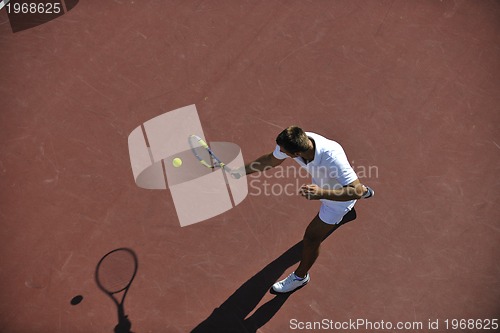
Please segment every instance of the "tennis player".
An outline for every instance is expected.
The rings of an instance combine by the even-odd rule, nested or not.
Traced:
[[[312,184],[302,186],[299,191],[300,195],[310,200],[321,200],[321,205],[319,212],[306,229],[303,240],[303,248],[301,261],[297,269],[284,279],[274,284],[271,288],[278,293],[286,293],[291,292],[307,284],[310,280],[309,271],[319,254],[320,244],[327,234],[336,228],[346,213],[352,209],[358,199],[371,197],[375,194],[372,189],[360,183],[359,179],[351,166],[341,145],[318,134],[307,132],[296,126],[290,126],[281,132],[276,139],[277,144],[273,152],[264,155],[245,166],[246,175],[278,166],[287,158],[293,158],[300,166],[308,171],[312,178]]]

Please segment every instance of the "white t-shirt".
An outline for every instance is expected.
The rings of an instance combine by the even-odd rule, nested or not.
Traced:
[[[338,189],[358,179],[358,177],[349,163],[346,155],[340,144],[315,133],[306,132],[307,136],[314,141],[315,147],[315,155],[313,160],[306,164],[304,160],[300,157],[293,158],[302,168],[306,169],[311,176],[313,183],[325,189]],[[345,209],[351,209],[357,200],[343,202],[324,199],[320,199],[322,203],[332,208]],[[289,157],[281,151],[279,145],[276,145],[273,155],[278,159],[284,159]]]

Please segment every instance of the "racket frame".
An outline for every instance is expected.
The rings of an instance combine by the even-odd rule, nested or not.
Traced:
[[[217,167],[219,167],[223,169],[226,169],[227,172],[231,173],[232,171],[228,166],[219,159],[204,140],[200,137],[196,135],[192,134],[189,138],[188,140],[192,151],[195,156],[203,166],[213,169]],[[198,154],[195,149],[198,148],[193,146],[191,139],[195,139],[209,154],[211,158],[215,161],[214,165],[212,165],[207,162],[201,157]]]

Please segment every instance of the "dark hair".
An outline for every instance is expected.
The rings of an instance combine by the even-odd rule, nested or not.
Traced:
[[[276,141],[277,144],[285,149],[288,153],[305,152],[309,147],[309,140],[306,134],[300,127],[296,126],[290,126],[284,130],[277,136]]]

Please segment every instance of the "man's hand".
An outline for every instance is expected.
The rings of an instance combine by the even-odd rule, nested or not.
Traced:
[[[307,199],[310,200],[315,200],[324,199],[324,191],[322,188],[315,184],[311,184],[307,185],[303,185],[300,189],[298,193]]]
[[[309,200],[314,200],[325,199],[335,201],[347,201],[360,199],[368,190],[367,190],[366,186],[363,185],[357,180],[348,185],[338,189],[324,189],[315,184],[303,185],[300,189],[298,193]]]

